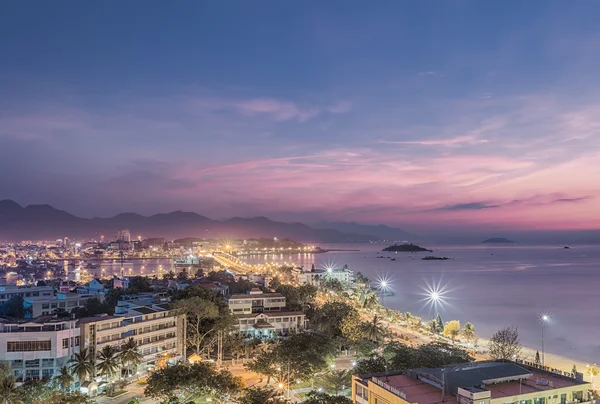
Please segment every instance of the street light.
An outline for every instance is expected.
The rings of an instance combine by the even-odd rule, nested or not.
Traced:
[[[384,300],[385,292],[389,290],[390,282],[389,283],[388,279],[382,278],[384,279],[380,279],[379,282],[378,288],[381,293],[381,305],[384,306]]]
[[[542,366],[545,366],[545,358],[544,339],[544,332],[546,324],[549,320],[550,318],[548,314],[544,314],[540,316],[541,327],[542,347]]]

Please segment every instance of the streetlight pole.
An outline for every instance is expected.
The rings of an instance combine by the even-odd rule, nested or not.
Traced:
[[[545,366],[545,358],[544,339],[544,332],[546,323],[548,320],[549,319],[548,315],[542,315],[541,317],[542,329],[541,327],[542,337],[542,366]]]

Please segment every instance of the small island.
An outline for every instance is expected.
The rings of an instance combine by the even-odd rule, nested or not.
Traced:
[[[423,256],[422,260],[448,260],[451,258],[446,257],[428,256],[424,257]]]
[[[385,248],[381,251],[402,252],[433,252],[433,250],[430,250],[411,243],[406,243],[404,244],[395,244]]]
[[[501,238],[497,237],[495,238],[490,238],[486,240],[482,241],[482,243],[516,243],[513,241],[505,238]]]

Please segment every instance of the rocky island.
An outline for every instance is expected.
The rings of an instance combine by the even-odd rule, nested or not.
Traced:
[[[385,248],[381,251],[400,252],[431,252],[434,250],[430,250],[411,243],[406,243],[404,244],[395,244]]]
[[[497,237],[495,238],[490,238],[486,240],[482,241],[482,243],[516,243],[513,241],[505,238],[501,238]]]
[[[422,260],[448,260],[451,258],[446,257],[428,256],[424,257],[423,256]]]

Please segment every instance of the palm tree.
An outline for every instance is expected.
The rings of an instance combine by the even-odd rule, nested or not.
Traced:
[[[16,384],[14,377],[10,374],[7,373],[2,375],[2,377],[0,380],[0,403],[5,404],[12,404],[23,403],[19,398],[20,394],[20,390]]]
[[[131,366],[135,370],[140,363],[143,355],[139,353],[138,349],[138,345],[134,339],[130,337],[125,344],[122,345],[120,356],[121,363],[127,367],[127,375],[130,376]]]
[[[408,328],[410,328],[411,325],[412,315],[410,312],[406,312],[405,315],[405,320]]]
[[[91,353],[87,348],[83,348],[79,353],[75,353],[72,358],[68,362],[71,373],[76,376],[80,384],[88,378],[94,374],[94,366]]]
[[[74,379],[68,367],[64,365],[60,370],[58,375],[55,377],[54,382],[60,389],[61,391],[65,392],[69,390],[74,381]]]
[[[369,321],[363,324],[363,334],[365,338],[373,342],[379,342],[384,339],[387,333],[385,327],[382,322],[380,316],[376,315]]]
[[[468,322],[463,326],[463,330],[462,333],[466,340],[470,342],[474,340],[475,338],[475,329],[472,323]]]
[[[110,383],[111,379],[116,373],[119,368],[120,359],[117,350],[114,346],[110,345],[105,345],[98,354],[98,359],[99,361],[98,366],[99,374],[106,377],[108,383]]]

